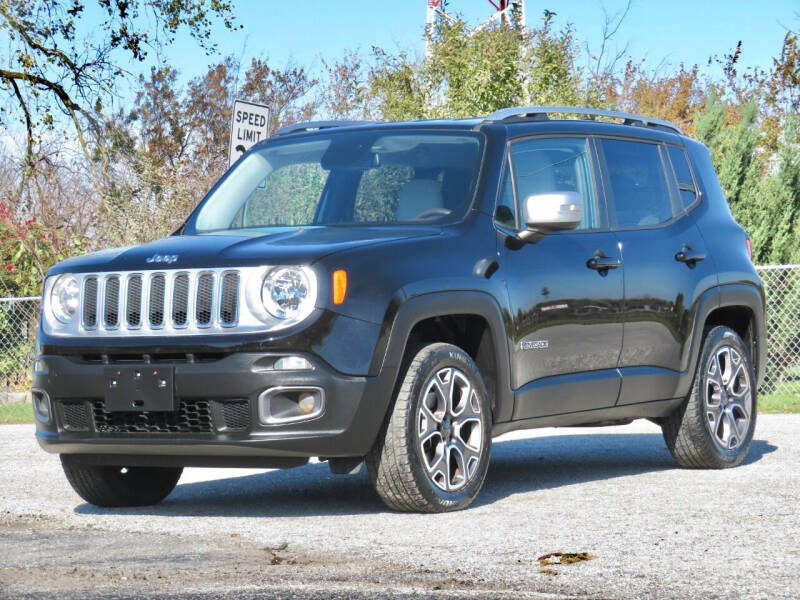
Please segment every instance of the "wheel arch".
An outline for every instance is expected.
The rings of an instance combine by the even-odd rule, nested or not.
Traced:
[[[750,351],[758,384],[762,382],[765,369],[766,339],[765,310],[765,301],[762,288],[749,284],[726,284],[708,290],[701,298],[695,318],[689,355],[686,364],[686,373],[684,385],[687,391],[695,372],[691,367],[696,365],[702,346],[704,335],[708,328],[721,325],[731,328],[741,337]]]
[[[513,409],[513,394],[510,388],[510,363],[506,330],[500,306],[492,296],[484,292],[474,291],[454,291],[424,294],[410,298],[398,305],[393,318],[386,321],[392,324],[387,326],[373,358],[371,372],[377,373],[394,390],[408,344],[443,342],[453,344],[462,348],[475,360],[487,386],[492,404],[494,422],[510,420]]]

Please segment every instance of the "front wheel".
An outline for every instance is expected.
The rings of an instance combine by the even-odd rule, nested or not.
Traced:
[[[737,333],[727,327],[717,326],[706,333],[690,394],[681,406],[662,422],[662,431],[669,450],[680,465],[689,468],[724,468],[738,465],[745,458],[753,439],[757,412],[755,378],[751,357],[747,348]]]
[[[165,498],[175,488],[182,472],[182,468],[172,467],[135,467],[88,465],[75,456],[64,454],[61,457],[62,467],[67,478],[74,491],[85,501],[97,506],[105,507],[143,506],[156,504]]]
[[[366,462],[373,485],[386,505],[399,511],[442,512],[463,509],[471,503],[481,488],[487,472],[491,445],[491,409],[486,389],[476,365],[467,353],[452,344],[435,343],[423,347],[408,357],[391,413]]]

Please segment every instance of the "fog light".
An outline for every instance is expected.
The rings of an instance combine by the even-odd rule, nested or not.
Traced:
[[[299,356],[285,356],[276,361],[273,368],[276,370],[313,370],[314,366],[306,358]]]
[[[301,387],[283,386],[268,389],[259,396],[259,418],[262,423],[270,425],[282,424],[311,419],[320,416],[324,410],[324,392],[321,388],[311,387]]]
[[[34,411],[34,414],[37,420],[45,424],[49,424],[51,421],[51,417],[52,411],[49,397],[46,392],[39,390],[32,390],[32,399]]]
[[[305,393],[300,394],[298,401],[298,407],[301,412],[306,415],[312,412],[316,405],[316,401],[315,394],[307,392],[303,392]]]

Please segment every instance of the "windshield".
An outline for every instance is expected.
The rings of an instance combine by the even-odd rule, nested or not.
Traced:
[[[455,220],[463,216],[472,199],[482,144],[479,134],[460,132],[397,132],[367,130],[324,134],[269,144],[246,155],[220,182],[199,207],[187,227],[196,233],[291,226],[350,224],[435,223]]]

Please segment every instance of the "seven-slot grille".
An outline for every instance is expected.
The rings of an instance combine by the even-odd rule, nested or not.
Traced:
[[[134,330],[143,329],[158,330],[167,327],[175,329],[206,328],[216,325],[225,328],[232,327],[237,324],[241,277],[239,271],[168,271],[163,272],[99,275],[88,275],[84,281],[82,299],[82,327],[87,330]]]

